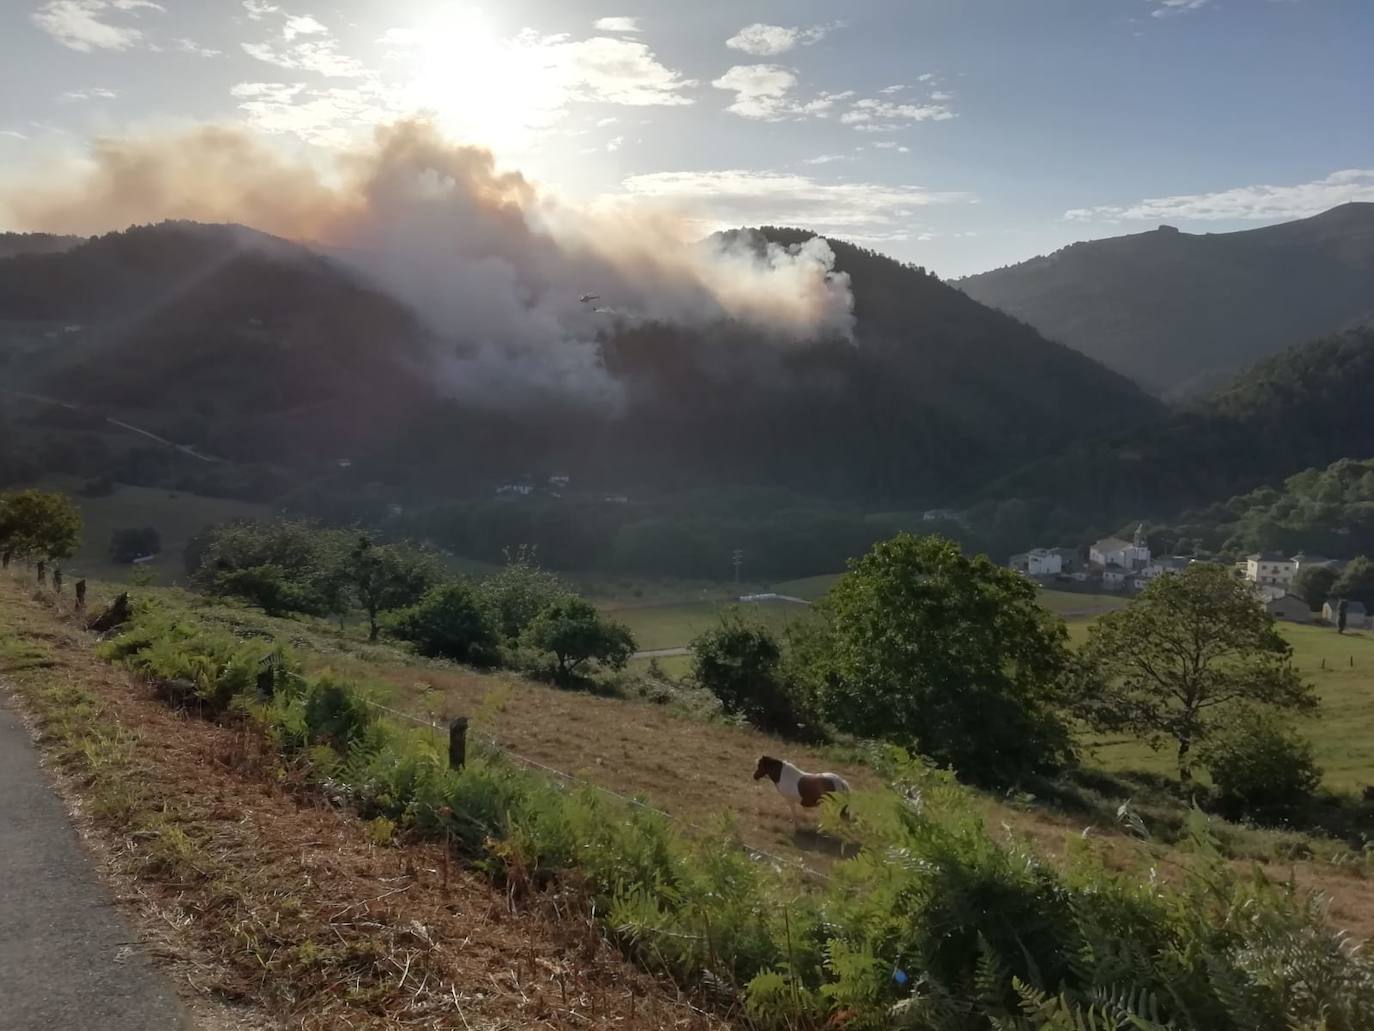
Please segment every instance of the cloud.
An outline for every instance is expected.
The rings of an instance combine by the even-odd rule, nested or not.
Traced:
[[[291,15],[277,7],[246,0],[245,6],[253,20],[264,20],[270,16],[280,16],[281,24],[277,39],[259,43],[244,42],[240,44],[244,52],[256,59],[287,70],[308,71],[330,78],[359,78],[368,76],[370,72],[359,60],[339,52],[338,43],[326,26],[311,16]]]
[[[280,13],[280,7],[269,3],[264,0],[243,0],[243,6],[251,20],[261,20],[271,14]]]
[[[640,33],[639,21],[638,17],[612,16],[597,19],[594,23],[594,28],[600,31],[627,33]]]
[[[140,44],[146,38],[142,30],[130,26],[113,24],[102,19],[116,12],[122,13],[137,12],[141,10],[166,11],[162,6],[149,0],[47,0],[30,16],[33,23],[62,45],[79,52],[90,52],[97,49],[124,50]]]
[[[67,91],[61,94],[57,98],[59,102],[66,102],[87,101],[99,99],[113,99],[118,96],[117,92],[103,87],[90,88]]]
[[[826,117],[835,104],[853,96],[852,91],[837,93],[823,92],[804,102],[792,95],[799,81],[792,70],[774,64],[735,65],[711,84],[716,88],[735,92],[735,101],[725,109],[741,117],[759,120],[775,121],[787,118]]]
[[[176,50],[202,57],[208,58],[223,56],[223,51],[197,44],[194,40],[183,37],[172,40],[173,45]]]
[[[823,154],[802,160],[804,164],[813,165],[822,165],[836,162],[853,160],[852,155],[840,154]]]
[[[681,73],[660,63],[651,49],[643,42],[607,37],[595,37],[578,41],[562,35],[542,36],[527,31],[516,38],[516,45],[527,50],[551,72],[551,85],[562,86],[566,99],[634,106],[675,106],[692,104],[695,100],[684,93],[697,82],[682,77]]]
[[[878,239],[880,234],[905,233],[915,212],[930,205],[974,202],[973,194],[962,192],[937,192],[918,187],[864,182],[824,182],[806,175],[782,172],[737,169],[709,171],[648,173],[627,178],[622,185],[627,195],[641,202],[663,205],[679,212],[705,232],[741,225],[804,225],[815,230],[860,239]]]
[[[877,91],[881,94],[891,95],[908,88],[905,84],[892,84]]]
[[[1208,4],[1210,0],[1150,0],[1158,5],[1151,13],[1153,17],[1158,18],[1181,14],[1200,9]]]
[[[841,124],[852,125],[857,131],[872,132],[898,131],[904,122],[944,121],[955,118],[956,114],[945,104],[937,102],[925,104],[897,103],[873,98],[866,98],[854,102],[840,118]]]
[[[614,152],[619,150],[623,144],[625,137],[623,135],[614,137],[607,141],[605,148],[606,152]]]
[[[4,137],[13,138],[19,140],[27,140],[30,138],[25,134],[16,130],[0,130],[0,137]]]
[[[1069,220],[1100,222],[1178,220],[1216,221],[1221,220],[1281,220],[1308,217],[1349,201],[1374,202],[1374,169],[1349,169],[1332,173],[1324,178],[1301,184],[1286,186],[1259,185],[1239,187],[1217,192],[1146,199],[1130,205],[1108,205],[1068,210],[1064,217]]]
[[[397,116],[399,112],[390,93],[378,84],[364,81],[345,87],[313,87],[301,82],[242,82],[233,86],[230,91],[250,126],[266,134],[289,134],[311,143],[331,147],[346,147],[355,140],[360,128],[370,127]]]
[[[877,149],[892,150],[901,153],[910,153],[910,148],[895,141],[887,140],[874,142],[870,147]]]
[[[614,116],[607,116],[596,121],[595,126],[599,128],[606,127],[617,123],[620,120]]]
[[[826,25],[816,25],[808,27],[788,27],[758,23],[746,26],[726,41],[726,46],[756,56],[774,56],[788,51],[797,46],[808,46],[817,42],[834,29],[842,27],[843,23],[836,22]]]
[[[935,80],[936,76],[932,73],[922,73],[918,78],[918,82],[925,83],[929,83]]]

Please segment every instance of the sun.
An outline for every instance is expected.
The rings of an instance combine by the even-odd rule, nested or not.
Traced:
[[[406,35],[413,67],[405,98],[410,109],[429,113],[444,134],[502,152],[518,151],[528,144],[535,132],[546,127],[561,115],[567,100],[566,77],[559,68],[558,38],[541,37],[529,30],[507,38],[499,34],[480,10],[455,6],[442,9]]]

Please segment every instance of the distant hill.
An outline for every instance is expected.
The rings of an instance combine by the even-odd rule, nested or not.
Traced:
[[[1254,362],[1295,342],[1344,329],[1374,314],[1374,203],[1349,203],[1307,219],[1246,231],[1216,234],[1188,234],[1163,226],[1155,231],[1074,244],[1052,254],[957,281],[957,285],[972,298],[1021,318],[1048,336],[1106,364],[1161,395],[1196,395],[1220,384]]]
[[[1112,528],[1140,518],[1173,519],[1180,511],[1221,501],[1265,485],[1277,486],[1292,475],[1310,468],[1323,468],[1341,459],[1374,456],[1374,426],[1369,399],[1374,396],[1374,327],[1359,327],[1292,348],[1264,360],[1226,388],[1131,433],[1086,437],[1055,457],[1031,464],[984,489],[985,506],[1005,505],[1008,498],[1020,498],[1025,507],[1042,515],[1057,511],[1051,522]]]
[[[435,498],[491,489],[492,482],[540,469],[566,471],[582,483],[682,488],[758,484],[857,503],[941,502],[1081,438],[1112,433],[1157,417],[1162,407],[1127,379],[973,300],[923,270],[835,241],[837,268],[852,276],[857,340],[780,341],[742,324],[724,322],[705,328],[631,321],[606,330],[600,342],[603,365],[626,389],[623,409],[592,409],[548,394],[521,407],[461,404],[440,397],[430,362],[445,360],[418,315],[328,257],[242,227],[168,223],[99,237],[65,252],[0,259],[0,324],[51,327],[17,347],[7,368],[13,388],[86,405],[135,412],[158,432],[227,458],[311,465],[346,455],[351,472],[330,474],[331,490],[405,489],[406,496]],[[798,244],[814,235],[794,229],[765,229],[766,239]],[[483,342],[444,341],[445,350]]]
[[[294,454],[340,454],[349,442],[369,438],[391,408],[407,405],[424,391],[405,362],[419,359],[422,330],[411,311],[363,284],[336,264],[300,246],[238,226],[163,223],[105,235],[60,252],[23,254],[0,260],[0,321],[17,326],[51,326],[5,365],[10,387],[110,412],[141,412],[154,430],[228,458],[289,458]]]
[[[85,237],[42,233],[21,233],[5,232],[0,234],[0,259],[23,254],[36,254],[59,253],[72,248],[85,241]]]

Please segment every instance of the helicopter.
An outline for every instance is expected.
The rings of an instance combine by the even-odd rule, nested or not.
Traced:
[[[579,296],[579,301],[584,304],[595,300],[599,300],[600,296],[596,294],[585,293]]]

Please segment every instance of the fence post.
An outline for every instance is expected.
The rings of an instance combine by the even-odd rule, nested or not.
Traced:
[[[462,769],[465,764],[466,752],[466,732],[469,720],[463,715],[452,720],[449,725],[449,764],[451,769],[457,770]]]
[[[84,611],[85,607],[87,585],[86,580],[83,578],[77,581],[75,585],[75,589],[76,607],[77,611]]]

